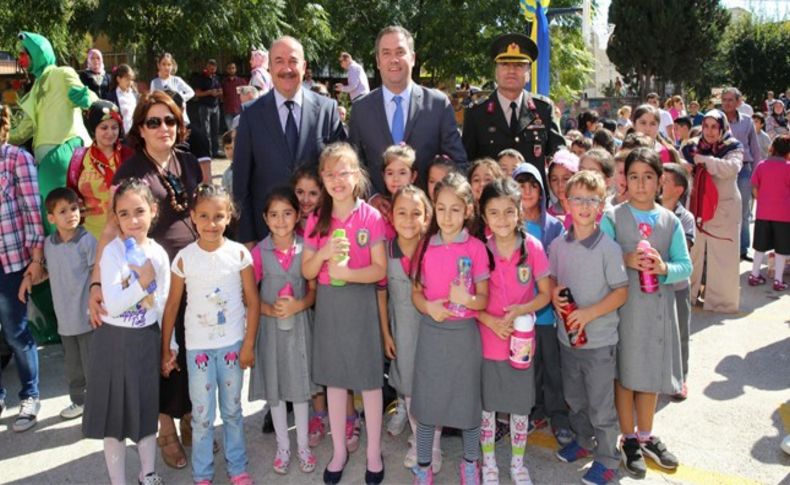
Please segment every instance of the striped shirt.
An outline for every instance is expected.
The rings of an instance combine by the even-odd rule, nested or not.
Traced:
[[[5,274],[23,270],[30,262],[32,249],[44,247],[44,232],[41,216],[41,199],[39,191],[37,171],[32,156],[24,150],[8,144],[3,144],[0,148],[0,263]]]

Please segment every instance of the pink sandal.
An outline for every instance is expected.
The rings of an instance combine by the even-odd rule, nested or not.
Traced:
[[[757,286],[762,285],[766,283],[766,279],[761,275],[755,276],[753,274],[749,274],[748,281],[749,286]]]

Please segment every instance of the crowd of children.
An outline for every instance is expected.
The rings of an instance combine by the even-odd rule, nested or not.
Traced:
[[[244,369],[251,368],[249,399],[269,402],[278,446],[271,466],[278,474],[288,474],[291,457],[286,402],[294,407],[299,469],[308,474],[319,466],[312,451],[330,427],[333,453],[323,472],[324,483],[338,483],[359,439],[359,419],[353,406],[354,391],[362,396],[366,437],[366,483],[381,484],[385,473],[381,445],[385,359],[389,360],[388,381],[403,403],[412,435],[404,462],[418,484],[431,484],[443,461],[440,440],[443,426],[460,430],[464,451],[458,467],[462,484],[500,482],[494,450],[499,420],[506,421],[511,443],[510,477],[516,485],[532,483],[524,458],[528,433],[550,423],[563,463],[593,457],[583,483],[611,483],[620,464],[635,478],[646,474],[645,456],[667,470],[677,468],[679,460],[654,432],[653,420],[660,393],[684,400],[687,390],[691,258],[696,222],[684,205],[690,190],[689,173],[655,135],[657,120],[652,111],[640,106],[634,118],[647,135],[629,134],[616,154],[602,148],[557,152],[544,173],[510,149],[499,158],[473,161],[465,176],[449,158],[437,155],[426,172],[425,188],[416,187],[415,151],[404,145],[391,146],[384,154],[383,174],[389,213],[380,213],[364,200],[370,181],[350,144],[330,144],[321,155],[318,170],[298,169],[291,185],[270,192],[262,215],[270,234],[251,250],[232,240],[233,197],[220,186],[199,185],[189,209],[198,238],[170,260],[162,247],[146,235],[158,211],[148,186],[134,177],[123,182],[112,195],[112,214],[121,234],[100,252],[101,284],[108,311],[99,327],[68,327],[86,307],[97,242],[80,224],[79,200],[69,188],[53,190],[46,199],[47,218],[58,230],[46,239],[45,251],[65,354],[65,367],[72,404],[60,414],[67,419],[83,415],[84,435],[102,440],[110,481],[124,483],[126,437],[138,444],[141,483],[158,483],[154,470],[158,406],[157,376],[178,369],[176,355],[185,352],[193,412],[192,475],[196,484],[213,482],[213,426],[217,406],[223,423],[224,455],[233,484],[251,484],[240,403]],[[790,247],[790,220],[781,209],[790,202],[789,135],[775,138],[769,159],[757,166],[753,176],[757,206],[754,267],[748,284],[766,283],[759,271],[767,250],[775,250],[774,290],[783,291],[782,272]],[[186,292],[186,348],[179,349],[173,337],[174,319]],[[230,157],[233,137],[222,137]],[[80,287],[80,298],[69,298]]]

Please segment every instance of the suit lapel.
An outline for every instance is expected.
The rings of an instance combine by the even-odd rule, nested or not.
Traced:
[[[412,129],[416,123],[416,119],[423,110],[422,105],[424,97],[424,92],[422,87],[416,84],[413,84],[410,98],[408,118],[405,126],[404,135],[404,140],[408,140]]]
[[[520,111],[518,119],[519,123],[519,128],[518,133],[520,133],[535,119],[533,111],[529,107],[530,99],[529,95],[525,92],[523,96],[523,100],[521,104]]]
[[[295,163],[303,158],[309,135],[309,127],[314,126],[317,119],[319,106],[312,97],[313,93],[305,90],[303,90],[303,97],[301,115],[299,130],[299,137],[297,153],[295,154],[293,162]]]
[[[393,144],[392,135],[388,123],[384,103],[383,90],[380,88],[371,93],[371,103],[373,104],[373,108],[375,121],[381,131],[381,136],[388,142],[387,147]]]
[[[259,101],[264,103],[262,111],[265,131],[271,134],[271,140],[277,145],[283,147],[283,153],[289,153],[286,142],[285,135],[280,122],[278,110],[273,90],[271,90]]]

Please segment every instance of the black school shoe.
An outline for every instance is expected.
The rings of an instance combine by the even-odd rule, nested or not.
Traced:
[[[655,436],[651,436],[648,442],[639,443],[643,453],[654,461],[658,465],[663,468],[672,470],[678,468],[679,462],[676,456],[667,450],[667,448],[659,438]]]
[[[262,433],[266,434],[270,434],[274,432],[273,422],[270,410],[267,409],[264,419],[262,427]]]
[[[622,462],[625,469],[630,475],[636,478],[644,478],[646,474],[646,464],[643,456],[642,449],[637,438],[627,438],[622,441],[621,446],[621,450]]]
[[[382,469],[377,472],[372,472],[366,469],[365,476],[365,481],[366,485],[379,485],[383,482],[385,471],[384,466],[383,455],[382,458]]]

